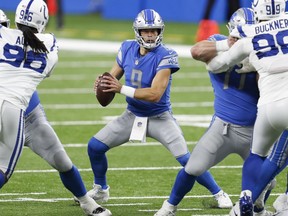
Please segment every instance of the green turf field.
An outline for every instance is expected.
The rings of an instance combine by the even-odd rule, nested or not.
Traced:
[[[109,69],[113,63],[116,55],[60,51],[59,63],[51,77],[40,84],[39,89],[41,100],[50,121],[74,163],[79,169],[86,186],[91,189],[93,178],[87,154],[87,142],[109,119],[122,113],[125,108],[125,101],[123,95],[117,95],[112,103],[106,108],[100,107],[95,98],[93,91],[93,83],[96,76]],[[104,206],[110,209],[114,216],[136,216],[153,215],[160,207],[169,194],[176,175],[180,167],[167,150],[154,140],[148,139],[146,144],[127,144],[108,152],[109,167],[108,174],[108,182],[111,188],[110,192],[111,198]],[[74,204],[71,194],[65,189],[60,180],[58,174],[41,159],[25,147],[14,174],[8,184],[1,189],[0,198],[0,216],[7,216],[69,216],[84,215],[80,207]],[[205,131],[205,127],[213,113],[213,96],[208,77],[204,65],[189,58],[180,58],[181,70],[174,75],[171,98],[175,116],[179,121],[191,150],[193,149],[195,143]],[[193,189],[181,203],[177,216],[200,215],[227,215],[229,211],[215,208],[215,203],[208,191],[196,184]],[[241,172],[241,166],[242,162],[238,156],[232,155],[211,170],[212,174],[225,191],[230,194],[233,201],[237,200],[240,192]],[[69,37],[79,37],[82,28],[84,32],[82,36],[86,38],[87,29],[94,30],[91,16],[81,21],[73,17],[66,23],[67,29],[55,34],[60,37],[67,33]],[[274,190],[268,204],[268,209],[272,209],[272,203],[278,194],[284,192],[286,185],[285,172],[278,177],[278,185]],[[111,28],[107,28],[108,35],[117,35],[118,39],[123,39],[117,34],[123,29],[117,28],[118,22]],[[121,22],[121,25],[128,28],[123,35],[133,36],[130,22]],[[173,35],[170,25],[166,23],[168,35]],[[101,26],[101,31],[106,33],[103,22]],[[174,30],[177,35],[176,24],[172,24]],[[184,34],[180,38],[188,37],[188,33]],[[73,36],[72,31],[77,32],[77,36]],[[97,28],[99,23],[95,23],[95,31]],[[87,26],[85,29],[80,23]],[[73,26],[71,21],[76,21]]]

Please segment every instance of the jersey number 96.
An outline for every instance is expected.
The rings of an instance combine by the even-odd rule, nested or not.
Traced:
[[[0,62],[4,62],[18,68],[22,66],[24,68],[30,69],[35,71],[39,73],[43,73],[47,63],[46,58],[46,54],[42,53],[37,54],[31,50],[26,53],[26,57],[25,58],[25,53],[22,47],[15,45],[6,44],[3,48],[3,57],[5,58],[0,58]]]

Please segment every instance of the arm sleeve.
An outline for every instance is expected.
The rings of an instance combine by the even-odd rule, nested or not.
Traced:
[[[251,39],[247,38],[243,38],[235,43],[229,50],[218,55],[210,61],[210,63],[206,66],[207,70],[212,71],[215,73],[219,73],[225,71],[229,69],[229,67],[233,66],[238,63],[242,61],[245,57],[249,56],[250,52],[253,51],[252,42],[251,44]]]

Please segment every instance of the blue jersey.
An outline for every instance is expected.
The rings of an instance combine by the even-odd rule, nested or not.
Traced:
[[[147,88],[151,87],[153,79],[159,70],[170,68],[172,73],[173,73],[179,70],[178,59],[178,54],[173,50],[169,49],[163,45],[160,45],[146,54],[145,56],[140,56],[139,52],[140,48],[139,44],[134,40],[128,40],[123,42],[120,49],[117,57],[117,61],[120,67],[123,69],[125,78],[125,85],[130,86],[136,88]],[[164,93],[159,102],[149,102],[133,98],[127,97],[126,98],[128,105],[127,109],[134,113],[136,116],[147,117],[159,114],[163,112],[167,111],[171,109],[170,95],[170,90],[171,86],[172,76],[171,76],[167,87]]]
[[[37,91],[34,91],[34,92],[30,100],[27,108],[25,112],[25,116],[26,116],[35,109],[35,108],[40,102],[40,101]]]
[[[257,74],[253,72],[249,73],[238,74],[235,70],[239,66],[235,66],[228,71],[223,73],[214,74],[209,71],[210,80],[214,89],[214,93],[215,97],[214,104],[215,115],[225,121],[235,124],[245,126],[249,126],[254,125],[256,119],[257,107],[257,103],[259,96],[259,92],[257,82]],[[209,38],[209,40],[223,40],[228,38],[222,35],[214,35]]]

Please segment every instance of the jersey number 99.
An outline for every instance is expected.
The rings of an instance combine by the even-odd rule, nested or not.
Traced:
[[[269,15],[276,15],[281,13],[281,9],[280,4],[278,4],[274,6],[270,5],[266,5],[266,14]]]
[[[288,43],[286,42],[288,38],[284,39],[286,38],[284,37],[288,37],[288,30],[282,30],[284,31],[280,31],[275,35],[275,39],[273,35],[268,33],[257,35],[252,39],[254,50],[255,50],[258,57],[260,59],[264,57],[268,57],[277,55],[280,51],[281,50],[283,54],[287,54],[288,52]],[[262,40],[266,41],[265,45],[261,45],[259,42]]]

